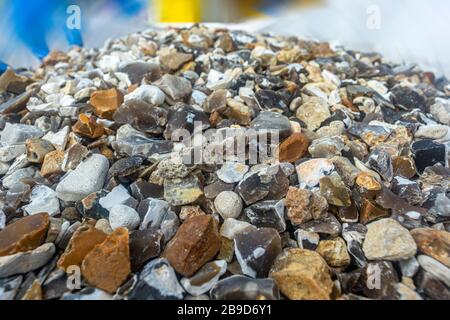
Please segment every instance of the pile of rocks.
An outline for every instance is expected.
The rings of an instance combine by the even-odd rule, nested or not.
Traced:
[[[190,28],[142,32],[109,42],[101,49],[72,48],[68,53],[52,52],[37,71],[7,71],[0,76],[0,193],[0,299],[450,299],[450,213],[448,151],[450,136],[450,86],[447,81],[417,68],[390,63],[377,54],[356,52],[320,43],[269,35],[254,35],[239,31],[215,30],[196,25]],[[205,150],[212,146],[215,151],[197,161],[188,161],[198,148]],[[211,128],[228,135],[218,141],[202,139]],[[257,136],[257,140],[249,138],[248,128]],[[249,154],[257,148],[257,162]]]

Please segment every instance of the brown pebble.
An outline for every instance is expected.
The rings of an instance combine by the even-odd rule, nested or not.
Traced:
[[[309,139],[302,133],[298,132],[291,135],[278,146],[278,156],[280,162],[294,162],[304,156],[308,149],[309,145]]]
[[[107,90],[99,90],[92,93],[90,98],[90,102],[96,115],[102,118],[112,120],[114,112],[116,111],[123,102],[124,98],[122,93],[116,88],[112,88]]]

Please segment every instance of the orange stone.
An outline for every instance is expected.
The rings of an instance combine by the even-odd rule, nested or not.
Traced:
[[[308,138],[302,133],[298,132],[293,134],[279,144],[277,152],[280,162],[294,162],[302,157],[307,151],[310,143]]]
[[[418,228],[411,231],[411,235],[412,235],[418,247],[419,251],[437,260],[448,267],[450,267],[450,233],[446,231],[429,228]]]
[[[43,64],[47,66],[50,65],[55,65],[58,63],[63,62],[67,62],[69,61],[69,57],[68,55],[61,51],[56,50],[52,50],[43,60]]]
[[[107,235],[103,231],[99,230],[92,226],[86,225],[77,229],[70,240],[65,252],[61,256],[57,264],[60,269],[65,270],[70,266],[74,265],[81,266],[82,262],[88,253],[97,245],[101,243],[106,239]]]
[[[408,179],[410,179],[414,177],[417,173],[415,166],[414,160],[408,157],[402,156],[395,156],[397,157],[393,157],[392,163],[393,167],[394,175],[397,175],[402,176]]]
[[[162,256],[168,260],[173,268],[179,273],[188,277],[192,275],[217,254],[221,246],[221,240],[218,232],[216,220],[210,215],[200,215],[189,218],[181,225],[173,239],[169,242]]]
[[[61,151],[57,150],[48,153],[45,155],[43,163],[40,172],[43,177],[47,177],[52,175],[55,174],[59,174],[65,172],[63,171],[62,166],[65,154],[64,151]]]
[[[367,199],[364,199],[363,202],[360,214],[360,218],[359,219],[361,224],[366,224],[380,218],[385,217],[389,217],[390,215],[389,210],[381,208],[381,207]]]
[[[73,132],[86,137],[96,139],[94,138],[98,138],[102,136],[104,132],[104,128],[101,124],[97,124],[95,117],[91,116],[89,117],[88,115],[81,113],[78,120],[72,127]]]
[[[82,274],[89,284],[96,287],[111,293],[115,293],[120,286],[127,278],[131,271],[129,244],[129,236],[127,228],[118,228],[101,243],[95,246],[85,257],[82,263]]]
[[[102,118],[112,120],[114,112],[117,110],[124,100],[123,94],[116,88],[112,88],[107,90],[99,90],[92,93],[90,98],[90,102],[96,115]]]
[[[46,213],[40,213],[22,218],[19,220],[6,226],[0,233],[0,256],[5,256],[20,252],[25,252],[39,247],[45,240],[47,231],[49,227],[50,223],[49,215]]]

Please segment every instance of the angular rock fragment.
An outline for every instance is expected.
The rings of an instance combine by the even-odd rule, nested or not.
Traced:
[[[442,263],[448,267],[450,267],[450,233],[446,231],[432,229],[430,228],[418,228],[411,231],[411,234],[415,241],[417,245],[418,250],[423,253],[433,258]]]
[[[279,291],[274,281],[268,278],[262,279],[254,279],[240,275],[234,275],[221,280],[211,289],[211,298],[214,300],[280,300]]]
[[[94,110],[95,114],[101,118],[112,120],[114,113],[119,107],[123,102],[123,95],[117,88],[112,88],[107,90],[101,90],[93,92],[90,97],[90,103]]]
[[[152,229],[146,229],[142,230],[137,230],[133,231],[130,235],[130,255],[131,265],[133,270],[138,270],[149,260],[153,258],[158,257],[161,251],[163,239],[163,235],[161,231]]]
[[[320,241],[315,251],[322,256],[329,266],[334,267],[347,267],[350,263],[350,256],[347,250],[346,242],[341,238],[338,237],[333,239]]]
[[[258,202],[248,207],[244,211],[245,215],[251,224],[259,228],[265,227],[266,228],[271,228],[275,229],[279,232],[285,231],[286,227],[286,223],[284,217],[284,213],[285,209],[283,200],[278,201],[274,200],[268,200],[264,201]]]
[[[227,263],[223,260],[218,260],[216,261],[210,262],[204,265],[196,274],[189,278],[184,278],[180,281],[185,290],[190,294],[194,296],[198,296],[209,291],[218,281],[219,279],[226,271]]]

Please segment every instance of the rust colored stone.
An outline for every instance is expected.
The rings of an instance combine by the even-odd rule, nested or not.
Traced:
[[[169,242],[162,256],[166,258],[174,269],[181,274],[188,277],[192,275],[215,256],[220,249],[221,245],[221,240],[218,232],[216,220],[210,215],[200,215],[189,218],[181,225],[173,239]]]
[[[382,208],[376,204],[367,199],[364,199],[363,202],[360,214],[360,223],[365,224],[366,224],[377,219],[384,217],[389,217],[390,215],[389,210]]]
[[[106,291],[113,294],[127,278],[131,271],[129,245],[129,236],[127,228],[118,228],[101,243],[97,245],[87,254],[82,263],[82,274],[89,284]]]
[[[415,166],[414,160],[408,157],[404,156],[397,156],[393,158],[392,162],[394,174],[396,177],[397,175],[402,176],[408,179],[410,179],[414,177],[417,173]]]
[[[429,228],[418,228],[411,231],[411,234],[416,242],[419,251],[437,260],[448,267],[450,267],[450,233],[446,231]]]
[[[90,98],[90,102],[96,115],[102,118],[112,120],[114,112],[117,110],[124,100],[123,94],[116,88],[112,88],[107,90],[99,90],[92,93]]]
[[[104,132],[104,128],[101,124],[97,124],[95,117],[86,115],[87,114],[81,114],[80,113],[78,121],[72,126],[73,133],[74,132],[82,136],[94,139],[98,138],[102,136]]]
[[[77,229],[70,240],[65,252],[61,256],[57,264],[60,269],[65,270],[70,266],[74,265],[81,266],[82,262],[88,253],[97,245],[101,243],[106,239],[107,235],[102,231],[92,226],[84,225]]]
[[[46,235],[50,222],[49,215],[46,213],[40,213],[25,217],[5,227],[0,233],[0,256],[5,256],[20,252],[32,250],[40,246],[45,240]]]
[[[302,133],[298,132],[293,134],[283,141],[278,147],[278,152],[277,152],[280,162],[294,162],[302,157],[307,152],[310,142],[308,138]]]
[[[65,172],[62,168],[62,166],[64,158],[64,151],[61,151],[57,150],[48,153],[45,155],[43,163],[40,172],[43,177],[47,177],[52,175],[55,174],[59,174]]]

